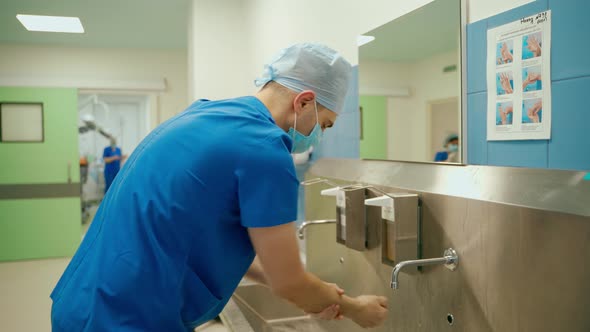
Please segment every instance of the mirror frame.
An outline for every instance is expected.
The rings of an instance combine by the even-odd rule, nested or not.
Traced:
[[[466,30],[467,24],[467,0],[458,0],[460,8],[460,36],[461,58],[461,98],[460,102],[461,126],[461,162],[455,165],[467,165],[468,152],[467,149],[468,145],[467,128],[467,117],[468,119],[467,109],[467,42],[466,44],[467,36]]]

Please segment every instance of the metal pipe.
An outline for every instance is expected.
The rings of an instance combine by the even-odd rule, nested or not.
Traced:
[[[325,219],[327,220],[322,220],[306,221],[301,224],[298,229],[298,235],[299,239],[303,240],[304,238],[304,234],[303,232],[305,228],[311,225],[324,224],[336,223],[336,219]]]
[[[301,185],[304,186],[309,186],[321,183],[324,183],[330,186],[334,186],[334,187],[338,186],[338,185],[328,180],[321,178],[313,178],[315,179],[311,179],[300,182]]]
[[[449,270],[454,271],[458,264],[458,256],[455,250],[451,248],[444,251],[444,257],[438,258],[423,259],[415,260],[403,261],[397,264],[392,270],[391,285],[390,285],[392,289],[399,289],[398,276],[399,272],[405,267],[410,266],[418,266],[439,265],[444,264]]]

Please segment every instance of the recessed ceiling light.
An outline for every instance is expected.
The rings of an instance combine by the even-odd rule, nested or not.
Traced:
[[[357,46],[361,46],[370,42],[374,40],[376,39],[374,38],[376,37],[372,36],[359,35],[357,38]]]
[[[77,17],[46,16],[38,15],[31,15],[17,14],[16,17],[28,31],[56,32],[73,33],[84,33],[84,29],[79,18]]]

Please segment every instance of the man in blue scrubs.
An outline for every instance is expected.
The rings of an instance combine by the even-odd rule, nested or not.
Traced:
[[[446,150],[437,152],[434,158],[434,162],[459,162],[458,156],[459,138],[457,134],[450,134],[445,140],[444,149]]]
[[[123,156],[120,148],[116,146],[116,138],[110,138],[110,145],[106,147],[103,152],[103,159],[105,163],[104,173],[105,183],[105,193],[106,193],[114,180],[120,169],[120,163],[126,156]]]
[[[244,275],[267,285],[277,294],[310,313],[321,313],[324,318],[349,317],[363,327],[378,326],[387,316],[386,298],[377,296],[348,297],[333,285],[327,284],[305,271],[300,260],[293,222],[296,218],[298,182],[290,153],[304,151],[318,142],[323,130],[332,126],[340,111],[349,85],[351,66],[341,55],[323,45],[303,43],[294,45],[280,52],[266,67],[265,74],[255,82],[261,88],[257,95],[217,101],[199,100],[183,112],[159,126],[141,142],[116,178],[101,205],[85,238],[53,292],[52,323],[53,331],[187,331],[217,316],[221,311]]]

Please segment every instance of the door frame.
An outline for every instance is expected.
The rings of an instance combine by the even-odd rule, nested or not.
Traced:
[[[426,128],[425,132],[427,137],[426,140],[428,143],[427,153],[429,153],[434,149],[431,145],[432,139],[432,114],[434,106],[453,102],[457,103],[458,107],[457,111],[459,116],[458,123],[458,133],[460,140],[462,143],[463,137],[462,132],[461,117],[461,109],[460,98],[457,96],[451,97],[431,100],[427,101],[426,110]],[[428,155],[426,160],[431,160],[432,156]],[[460,163],[464,162],[462,158],[463,156],[461,153],[461,158]],[[462,147],[461,142],[459,146]]]

